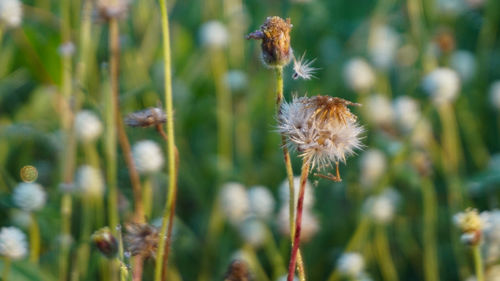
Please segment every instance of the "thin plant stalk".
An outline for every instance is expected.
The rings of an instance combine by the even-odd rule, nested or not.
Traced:
[[[424,178],[421,186],[423,200],[422,202],[424,226],[422,232],[423,238],[424,274],[425,280],[430,281],[435,280],[439,280],[438,262],[436,248],[437,250],[436,235],[436,227],[438,210],[437,209],[437,196],[433,185],[429,178]]]
[[[110,57],[110,74],[112,94],[115,105],[115,118],[119,143],[122,150],[129,174],[133,191],[134,205],[134,211],[135,221],[140,222],[144,222],[144,212],[142,202],[142,190],[139,175],[134,163],[130,145],[121,116],[119,102],[119,84],[118,80],[119,74],[119,55],[120,51],[119,40],[119,26],[117,18],[113,17],[109,22]]]
[[[38,263],[39,258],[40,254],[40,231],[39,226],[35,215],[32,211],[30,214],[30,220],[31,220],[29,229],[30,243],[30,261],[35,264]]]
[[[477,281],[485,281],[484,274],[484,269],[481,253],[480,245],[476,245],[472,247],[474,263],[475,267],[476,277]]]
[[[3,281],[7,281],[10,279],[8,279],[10,271],[11,263],[11,259],[7,257],[4,257],[3,269],[2,278]]]
[[[173,222],[177,192],[177,181],[178,153],[176,153],[175,144],[173,114],[173,105],[172,90],[171,71],[170,40],[167,4],[167,0],[160,0],[162,33],[163,37],[164,75],[165,98],[167,123],[167,151],[169,183],[167,203],[164,210],[157,257],[155,271],[155,281],[162,281],[166,275],[171,238],[171,233],[173,226]],[[168,219],[168,228],[167,226]]]
[[[310,165],[310,157],[304,157],[301,171],[300,186],[298,198],[297,207],[295,226],[294,240],[293,241],[291,255],[290,259],[288,276],[287,281],[293,281],[295,269],[297,261],[297,255],[299,251],[300,240],[301,226],[302,220],[303,204],[306,184],[309,173]],[[292,204],[292,202],[289,203]]]
[[[377,258],[381,271],[384,280],[395,281],[399,280],[398,277],[397,270],[390,252],[390,249],[386,231],[385,226],[381,225],[377,225],[375,229],[375,250],[376,248],[378,258]]]
[[[147,175],[143,183],[143,202],[146,219],[151,218],[153,207],[153,188],[152,184],[153,180],[151,175]]]

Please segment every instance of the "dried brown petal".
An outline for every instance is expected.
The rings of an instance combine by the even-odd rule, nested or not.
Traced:
[[[129,126],[134,127],[142,127],[144,128],[158,125],[166,122],[166,116],[165,112],[161,109],[156,107],[151,107],[146,109],[129,114],[125,119],[125,123]]]
[[[155,258],[158,245],[159,234],[157,229],[153,226],[146,224],[130,223],[125,226],[126,231],[125,238],[125,243],[128,251],[134,256],[140,255],[145,258],[151,257]]]

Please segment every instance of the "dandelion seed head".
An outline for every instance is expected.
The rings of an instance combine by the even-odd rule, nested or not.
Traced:
[[[283,67],[289,63],[293,55],[293,51],[290,45],[290,33],[292,26],[290,19],[283,20],[282,18],[275,16],[267,18],[265,23],[261,25],[260,29],[247,35],[246,38],[251,39],[262,40],[261,48],[262,50],[262,58],[265,65],[269,67]]]
[[[311,78],[315,77],[314,74],[318,69],[314,67],[311,66],[315,59],[310,60],[306,60],[305,57],[305,53],[299,58],[293,58],[293,68],[294,72],[292,76],[294,80],[301,78],[307,80],[311,79]]]
[[[273,212],[275,207],[275,201],[271,193],[268,188],[261,186],[255,186],[248,189],[248,194],[250,209],[253,214],[259,218],[264,219],[269,219]]]
[[[23,210],[28,212],[35,211],[42,209],[45,205],[47,197],[46,193],[41,185],[36,183],[19,183],[14,190],[13,195],[13,201],[16,206]]]
[[[343,75],[346,85],[352,90],[361,93],[365,93],[370,90],[373,86],[375,82],[375,74],[372,68],[364,59],[358,57],[350,60],[344,65],[343,71]]]
[[[164,161],[163,153],[160,147],[156,142],[149,140],[142,140],[133,145],[132,150],[132,154],[137,171],[142,174],[148,174],[152,173],[157,172],[163,167]]]
[[[453,102],[457,97],[460,90],[460,79],[458,75],[455,71],[448,68],[437,68],[425,76],[422,82],[422,86],[425,91],[430,95],[434,103],[438,105],[441,104]]]
[[[393,104],[394,118],[395,123],[405,132],[408,132],[413,129],[416,124],[420,118],[421,115],[418,103],[412,98],[407,96],[400,96],[394,100]]]
[[[289,146],[299,152],[302,157],[306,158],[310,161],[312,168],[316,167],[319,169],[330,167],[332,163],[345,162],[346,157],[353,154],[355,150],[362,147],[360,136],[363,131],[362,127],[358,125],[356,116],[350,112],[347,106],[356,104],[339,98],[327,96],[316,96],[311,98],[307,97],[294,98],[292,102],[282,104],[278,117],[278,131],[282,134],[287,137]]]
[[[365,112],[367,116],[367,120],[378,126],[385,126],[390,125],[393,120],[393,115],[394,115],[391,103],[387,97],[381,94],[376,94],[369,96],[364,107],[363,107]]]
[[[266,227],[262,221],[252,216],[248,216],[239,226],[239,232],[244,241],[254,247],[259,247],[263,245],[266,241],[267,233]]]
[[[352,277],[357,278],[363,271],[365,266],[365,262],[363,257],[360,253],[354,252],[346,252],[338,259],[337,264],[337,268],[339,272],[342,276],[348,277]]]
[[[387,164],[387,160],[385,154],[381,151],[377,149],[371,149],[364,152],[361,156],[360,161],[361,177],[360,181],[363,186],[373,186],[377,184],[377,182],[386,171]]]
[[[74,53],[76,48],[75,47],[74,43],[69,41],[70,42],[63,43],[63,44],[59,46],[58,51],[61,56],[66,57],[71,57]]]
[[[101,135],[103,130],[103,126],[101,121],[92,111],[86,110],[82,110],[76,114],[74,121],[74,126],[76,137],[82,142],[91,142],[97,140]]]
[[[26,235],[22,231],[15,227],[2,227],[0,230],[0,255],[14,260],[18,260],[23,258],[27,255],[28,249],[28,244],[26,239]]]
[[[207,47],[214,48],[222,48],[226,46],[228,42],[229,38],[228,32],[226,26],[220,22],[213,20],[214,21],[209,21],[205,23],[201,26],[199,34],[202,45]]]
[[[381,69],[388,69],[392,64],[400,41],[399,34],[391,27],[387,25],[377,25],[373,30],[370,36],[369,45],[369,51],[371,60],[375,66]]]
[[[81,165],[76,171],[75,184],[77,191],[86,196],[95,197],[99,197],[103,195],[105,187],[103,177],[99,170],[89,165]]]
[[[143,127],[143,128],[160,125],[166,122],[166,114],[161,108],[157,107],[152,107],[139,111],[131,113],[125,118],[125,122],[128,126],[135,127]]]
[[[244,72],[240,70],[231,70],[225,74],[224,80],[227,85],[232,92],[237,92],[242,91],[246,89],[248,84],[248,78],[245,72]]]
[[[17,27],[21,24],[23,15],[22,5],[21,1],[17,0],[0,0],[0,23],[3,22],[6,26],[11,27]]]
[[[451,68],[457,72],[461,80],[465,82],[471,81],[474,77],[476,73],[477,65],[476,60],[474,56],[471,52],[463,50],[458,50],[453,52],[450,59],[450,64]]]
[[[223,185],[220,191],[219,196],[222,211],[230,223],[237,225],[242,222],[248,213],[250,209],[249,201],[247,193],[245,188],[242,184],[234,182],[230,182]]]
[[[364,208],[365,212],[377,223],[381,224],[385,224],[389,223],[393,220],[397,205],[398,201],[400,200],[400,196],[397,191],[391,188],[388,188],[383,192],[379,195],[371,196],[365,201]]]

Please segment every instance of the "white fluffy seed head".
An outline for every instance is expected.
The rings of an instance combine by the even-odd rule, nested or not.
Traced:
[[[246,73],[240,70],[231,70],[225,74],[224,80],[227,85],[232,92],[237,92],[242,91],[246,89],[248,83],[248,79]]]
[[[331,167],[333,163],[340,162],[345,162],[346,157],[352,155],[356,149],[360,149],[362,145],[360,140],[363,129],[357,122],[357,117],[351,113],[347,106],[356,104],[350,102],[339,98],[327,96],[316,96],[309,98],[307,97],[295,98],[289,103],[283,103],[280,109],[278,117],[278,131],[287,138],[289,146],[300,153],[301,157],[310,161],[312,170],[316,167],[320,169]]]
[[[485,258],[487,263],[493,263],[500,258],[500,210],[493,210],[491,211],[485,211],[481,212],[480,217],[483,223],[483,227],[482,232],[485,244],[483,248],[485,252]]]
[[[413,98],[406,96],[400,96],[394,100],[393,104],[394,112],[394,116],[395,120],[394,120],[403,131],[408,132],[412,130],[420,118],[421,115],[418,103]]]
[[[463,82],[467,82],[471,80],[475,76],[477,64],[474,56],[471,52],[463,50],[459,50],[454,52],[451,56],[451,60],[450,62],[451,68],[455,70],[459,75]]]
[[[306,181],[305,189],[304,198],[303,204],[305,209],[312,208],[315,202],[314,191],[309,181]],[[290,195],[289,184],[288,179],[284,179],[279,188],[279,194],[282,205],[288,207],[290,200]],[[300,189],[300,177],[294,177],[294,206],[296,206],[298,201],[298,196]]]
[[[20,25],[22,21],[23,14],[21,1],[17,0],[0,0],[0,23],[4,23],[6,26],[11,27],[16,27]]]
[[[98,197],[103,195],[105,186],[104,185],[104,181],[101,172],[97,169],[89,165],[84,165],[77,168],[75,180],[77,189],[80,193],[86,196],[94,197]]]
[[[74,127],[76,135],[79,140],[83,142],[91,142],[96,140],[101,134],[103,130],[103,126],[100,119],[91,111],[87,110],[82,110],[76,114],[74,121]]]
[[[394,29],[387,25],[377,25],[372,31],[369,42],[369,49],[370,57],[375,66],[381,69],[388,69],[392,64],[400,41],[398,33]]]
[[[498,110],[500,110],[500,80],[497,80],[491,84],[489,92],[490,101],[493,106],[494,107]]]
[[[364,208],[365,212],[372,218],[374,222],[381,224],[385,224],[389,223],[393,220],[397,205],[400,199],[400,194],[395,190],[390,188],[378,195],[371,196],[365,201]]]
[[[287,276],[286,274],[281,276],[277,279],[275,280],[277,281],[287,281],[288,275]],[[299,278],[295,276],[294,277],[293,281],[299,281]],[[297,0],[295,0],[295,2],[300,2]],[[302,0],[300,1],[307,2],[303,0]]]
[[[245,219],[239,226],[239,232],[244,241],[254,247],[258,247],[262,246],[265,242],[267,237],[267,232],[266,227],[263,222],[257,219],[256,217],[250,216]]]
[[[134,162],[136,166],[137,171],[142,174],[147,174],[157,172],[163,167],[164,161],[163,153],[160,147],[156,142],[149,140],[144,140],[138,142],[133,146],[132,151]]]
[[[270,218],[274,210],[275,206],[275,201],[273,196],[270,191],[266,187],[260,186],[255,186],[248,189],[248,194],[250,209],[253,214],[259,218],[266,220]]]
[[[387,167],[387,161],[386,157],[383,152],[377,149],[371,149],[364,152],[361,156],[360,161],[361,177],[360,181],[363,186],[370,187],[376,185],[378,181],[385,172]]]
[[[356,278],[358,276],[363,273],[364,268],[365,264],[363,256],[359,253],[355,252],[347,252],[342,255],[337,262],[337,268],[339,272],[342,276],[348,277],[352,277]]]
[[[343,72],[343,76],[346,84],[351,90],[361,93],[365,93],[370,90],[373,86],[375,82],[375,74],[372,68],[364,59],[360,58],[353,58],[347,62],[344,66]]]
[[[15,227],[4,227],[0,229],[0,255],[14,260],[19,260],[26,256],[28,249],[28,244],[26,240],[26,235],[22,231]]]
[[[14,189],[13,196],[13,200],[16,206],[25,211],[36,211],[41,209],[45,206],[46,200],[46,193],[41,185],[36,183],[21,183]]]
[[[422,82],[422,86],[425,91],[430,95],[434,103],[438,105],[441,104],[453,102],[457,97],[460,90],[460,79],[458,75],[455,71],[448,68],[437,68],[425,76]]]
[[[230,182],[223,185],[221,189],[219,194],[219,198],[221,206],[221,210],[230,223],[237,225],[243,221],[243,220],[248,214],[250,206],[249,205],[249,201],[245,187],[242,184],[234,182]]]
[[[302,215],[301,234],[300,238],[301,242],[307,242],[311,240],[316,234],[320,230],[319,222],[318,218],[314,214],[309,208],[304,208]],[[289,209],[288,205],[283,205],[280,210],[278,214],[277,223],[280,233],[285,237],[290,237],[290,222]]]
[[[209,21],[205,23],[201,26],[199,34],[202,45],[207,47],[214,48],[221,48],[226,46],[228,42],[228,36],[229,38],[228,32],[224,24],[218,21]]]
[[[374,124],[378,126],[390,125],[393,120],[393,111],[390,100],[386,96],[379,94],[369,96],[366,103],[363,108],[367,116],[367,120]]]

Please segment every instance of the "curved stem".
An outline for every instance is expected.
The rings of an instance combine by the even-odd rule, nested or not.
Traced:
[[[30,235],[30,261],[35,264],[38,263],[40,252],[40,230],[34,213],[30,213],[31,220],[29,233]]]
[[[297,260],[297,256],[299,248],[302,218],[303,204],[306,184],[310,166],[310,162],[308,157],[303,159],[301,176],[300,181],[300,187],[297,205],[297,210],[295,226],[294,241],[292,245],[292,250],[290,259],[289,268],[288,281],[293,281],[294,277],[295,268]]]
[[[10,258],[6,257],[4,259],[3,269],[2,278],[3,281],[7,281],[9,280],[8,277],[10,272],[11,262]]]
[[[422,201],[424,226],[423,229],[423,239],[424,271],[425,280],[431,281],[432,280],[439,280],[438,262],[436,250],[437,249],[436,240],[436,227],[438,210],[437,209],[437,198],[435,190],[431,180],[425,177],[422,181],[422,188],[421,186],[423,200]]]
[[[175,148],[174,126],[173,117],[173,102],[172,93],[171,70],[170,43],[170,38],[167,5],[166,0],[160,0],[161,16],[163,43],[164,69],[165,76],[164,80],[167,122],[167,134],[168,138],[167,143],[168,168],[169,178],[169,185],[167,203],[163,215],[158,252],[156,263],[154,281],[164,280],[166,273],[171,237],[177,192],[177,178],[178,154]],[[168,230],[167,227],[167,219],[168,221]]]
[[[476,277],[477,281],[484,281],[484,274],[483,263],[481,255],[480,246],[478,245],[476,245],[472,247],[473,254],[475,267]]]
[[[382,275],[384,278],[384,280],[394,281],[398,281],[398,276],[395,264],[394,264],[392,256],[391,256],[389,244],[386,231],[382,225],[378,225],[375,229],[375,247],[377,252],[378,260],[377,258],[381,271]]]

